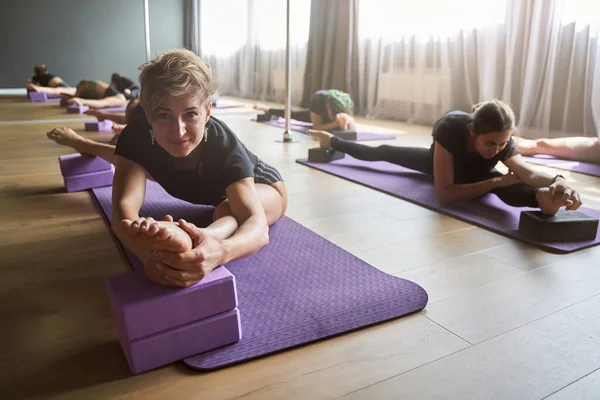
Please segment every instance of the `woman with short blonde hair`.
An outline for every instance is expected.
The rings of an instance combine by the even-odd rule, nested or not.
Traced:
[[[174,50],[158,56],[140,67],[140,101],[148,119],[138,119],[128,124],[121,134],[116,147],[115,174],[113,189],[113,230],[122,242],[144,262],[147,275],[156,282],[168,285],[188,286],[201,280],[204,275],[217,266],[247,255],[267,245],[269,240],[268,227],[282,217],[287,207],[286,187],[278,171],[249,151],[225,123],[211,116],[211,97],[216,88],[210,66],[188,50]],[[163,222],[139,217],[139,211],[144,201],[146,176],[150,176],[174,197],[196,204],[215,205],[213,223],[206,228],[200,229],[182,220],[175,223],[168,215]]]

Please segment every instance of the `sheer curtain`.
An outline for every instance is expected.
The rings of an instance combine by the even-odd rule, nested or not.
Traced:
[[[199,36],[199,55],[211,64],[219,83],[220,93],[280,102],[285,101],[285,57],[286,35],[286,2],[281,0],[199,0]],[[292,101],[296,105],[301,101],[308,35],[310,11],[310,0],[291,0],[291,25]]]
[[[509,102],[516,112],[521,132],[528,137],[578,135],[597,135],[600,118],[600,63],[596,63],[598,30],[599,6],[597,0],[500,0],[484,4],[475,0],[421,0],[417,2],[402,0],[359,0],[359,50],[361,63],[358,94],[362,112],[370,116],[404,119],[411,122],[432,124],[441,114],[450,109],[470,110],[471,105],[486,99],[499,98]]]

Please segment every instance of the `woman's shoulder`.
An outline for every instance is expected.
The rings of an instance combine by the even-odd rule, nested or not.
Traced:
[[[146,138],[150,137],[151,126],[150,125],[145,118],[135,118],[127,124],[123,130],[119,135],[119,139],[118,143],[125,142],[136,142],[142,145],[146,142],[141,138]]]
[[[464,120],[468,120],[470,114],[464,111],[460,110],[452,110],[447,112],[439,119],[441,120],[454,121],[452,120],[460,121]]]
[[[225,140],[237,139],[237,137],[231,128],[223,121],[213,116],[210,116],[208,123],[209,132],[211,136],[219,137]]]
[[[469,125],[470,120],[470,114],[460,110],[452,110],[442,115],[436,123],[434,129],[447,128],[458,129],[463,128],[467,129]]]

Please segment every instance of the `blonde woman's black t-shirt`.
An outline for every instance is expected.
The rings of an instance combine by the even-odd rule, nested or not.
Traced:
[[[516,155],[520,154],[515,145],[512,137],[501,151],[497,155],[490,159],[486,159],[478,153],[469,150],[468,145],[470,122],[468,113],[461,111],[451,111],[441,117],[434,126],[432,134],[434,141],[431,147],[432,155],[434,151],[435,142],[437,142],[449,152],[453,155],[454,172],[455,182],[473,182],[486,179],[499,161],[504,161]]]
[[[155,141],[152,145],[151,127],[146,119],[138,118],[128,124],[119,137],[115,153],[140,165],[170,194],[175,197],[196,204],[217,205],[226,198],[226,188],[231,184],[245,178],[254,177],[254,170],[258,161],[258,157],[249,151],[225,123],[211,116],[208,121],[207,142],[201,142],[202,150],[202,160],[194,170],[183,170],[173,167],[174,158]]]

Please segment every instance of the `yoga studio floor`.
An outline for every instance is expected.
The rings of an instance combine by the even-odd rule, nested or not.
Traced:
[[[278,128],[249,121],[254,112],[248,109],[219,110],[214,113],[228,123],[254,152],[280,170],[286,180],[290,196],[288,216],[387,273],[417,282],[427,290],[431,300],[423,312],[310,345],[211,373],[197,373],[178,363],[135,376],[130,373],[116,338],[117,334],[105,291],[105,279],[130,270],[89,192],[65,194],[56,157],[72,152],[46,139],[45,133],[57,125],[68,126],[90,138],[107,141],[111,135],[82,132],[84,116],[68,115],[55,104],[31,104],[22,99],[1,99],[0,104],[0,205],[2,220],[0,227],[0,344],[0,399],[56,398],[67,399],[329,399],[336,398],[369,399],[544,399],[571,399],[598,398],[600,391],[600,247],[563,255],[550,254],[512,240],[296,163],[316,143],[308,139],[289,145],[274,142],[283,134]],[[429,146],[431,128],[400,123],[362,120],[385,131],[398,130],[397,140],[385,142],[398,145]],[[600,208],[600,179],[563,172],[583,194],[587,207]]]

